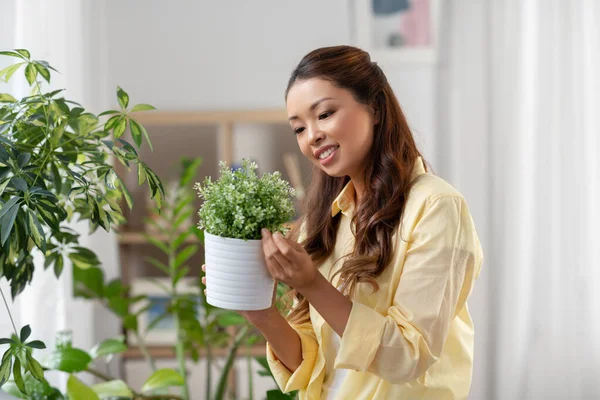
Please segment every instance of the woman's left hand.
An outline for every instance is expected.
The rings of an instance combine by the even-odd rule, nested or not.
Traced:
[[[266,229],[262,229],[262,245],[267,267],[271,275],[275,280],[280,281],[289,286],[299,291],[309,287],[316,281],[317,275],[319,273],[310,256],[300,244],[294,241],[288,239],[279,233],[272,234]]]

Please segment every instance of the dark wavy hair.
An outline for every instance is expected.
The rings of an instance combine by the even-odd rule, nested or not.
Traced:
[[[286,101],[290,89],[298,81],[313,78],[322,78],[341,88],[349,90],[360,103],[372,106],[378,115],[378,122],[374,128],[374,141],[366,163],[365,178],[365,195],[360,198],[353,218],[355,237],[354,249],[344,261],[339,273],[342,284],[341,292],[350,298],[359,282],[370,283],[375,291],[379,289],[375,279],[382,274],[392,257],[392,237],[397,229],[411,185],[410,179],[413,166],[420,155],[410,129],[396,97],[381,68],[370,59],[370,55],[361,49],[349,46],[335,46],[316,49],[305,56],[292,73],[285,93]],[[292,232],[291,237],[297,238],[302,228],[304,237],[302,244],[315,263],[323,262],[333,251],[341,215],[331,218],[331,204],[349,181],[349,177],[332,177],[314,166],[312,180],[303,204],[303,210],[310,210]],[[299,292],[292,290],[290,294],[298,301],[287,317],[293,324],[309,321],[308,302]]]

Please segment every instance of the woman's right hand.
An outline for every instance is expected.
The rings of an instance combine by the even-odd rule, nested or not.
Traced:
[[[277,283],[275,280],[273,295],[271,305],[269,308],[262,310],[238,310],[236,311],[252,324],[259,327],[271,316],[273,312],[279,313],[275,306],[276,297],[277,291]],[[202,267],[202,271],[206,274],[206,266],[205,263]],[[202,283],[206,286],[206,275],[202,279]],[[205,298],[207,294],[207,289],[204,290]]]

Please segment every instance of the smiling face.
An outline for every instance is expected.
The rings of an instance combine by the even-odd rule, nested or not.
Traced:
[[[358,102],[350,91],[336,86],[329,81],[318,78],[309,79],[296,81],[290,89],[287,98],[287,108],[290,124],[297,138],[298,143],[303,155],[315,165],[329,175],[335,177],[350,176],[358,191],[362,184],[367,158],[373,142],[375,120],[372,107]]]

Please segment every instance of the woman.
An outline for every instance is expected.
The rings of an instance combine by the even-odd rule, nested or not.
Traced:
[[[295,306],[286,319],[273,307],[266,310],[241,313],[266,336],[268,361],[278,383],[284,392],[300,390],[300,399],[466,399],[470,388],[473,356],[473,326],[466,303],[482,264],[482,253],[473,222],[463,197],[447,183],[427,171],[398,102],[383,72],[364,51],[347,45],[314,50],[303,58],[291,76],[286,93],[286,102],[290,124],[303,154],[314,166],[314,174],[305,205],[307,212],[296,240],[263,230],[263,247],[268,268],[273,278],[290,286],[294,290]]]

